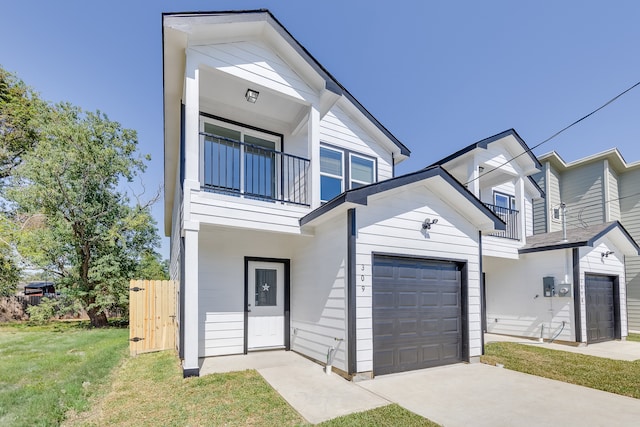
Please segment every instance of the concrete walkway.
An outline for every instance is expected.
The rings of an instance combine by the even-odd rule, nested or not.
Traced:
[[[544,342],[523,338],[492,334],[485,334],[485,343],[494,342],[513,342],[535,346],[539,346],[550,349],[570,352],[618,360],[634,361],[640,359],[640,342],[626,341],[610,341],[582,346],[574,346],[562,344]]]
[[[288,403],[304,417],[307,421],[314,424],[351,413],[364,411],[389,404],[387,400],[335,374],[328,375],[324,373],[323,367],[293,352],[277,351],[252,352],[246,355],[215,357],[203,359],[201,369],[201,375],[250,369],[256,369],[274,389],[278,391]]]

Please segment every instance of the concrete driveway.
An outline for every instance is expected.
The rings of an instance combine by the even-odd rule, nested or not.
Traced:
[[[487,426],[566,426],[640,426],[640,400],[622,396],[482,364],[457,364],[444,367],[383,376],[370,381],[358,383],[359,386],[446,427]]]
[[[347,381],[335,374],[326,375],[321,366],[293,352],[270,351],[234,356],[227,356],[202,359],[201,375],[255,368],[308,422],[317,423],[346,414],[368,410],[394,402],[446,427],[489,426],[582,426],[640,426],[640,400],[481,364],[459,364],[399,374],[380,376],[372,380],[355,383]]]

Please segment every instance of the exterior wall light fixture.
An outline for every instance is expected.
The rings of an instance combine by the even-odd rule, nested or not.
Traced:
[[[602,252],[601,254],[601,258],[608,258],[608,256],[613,254],[616,252],[612,251],[605,251],[607,252]]]
[[[432,220],[428,218],[422,223],[422,229],[424,230],[428,230],[432,227],[430,226],[433,225],[437,223],[438,221],[438,219],[434,219]]]
[[[245,96],[246,100],[251,103],[256,103],[257,100],[259,95],[259,92],[255,90],[251,89],[247,89]]]

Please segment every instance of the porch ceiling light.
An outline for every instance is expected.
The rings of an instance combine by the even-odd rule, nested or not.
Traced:
[[[259,92],[255,90],[251,89],[247,89],[245,96],[246,100],[251,103],[256,103],[257,100],[259,95]]]

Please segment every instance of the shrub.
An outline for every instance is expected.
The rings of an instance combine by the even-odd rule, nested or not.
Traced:
[[[27,308],[27,311],[29,315],[29,321],[33,323],[39,324],[43,324],[49,322],[56,314],[58,310],[58,301],[44,297],[43,297],[39,305],[34,305]]]

